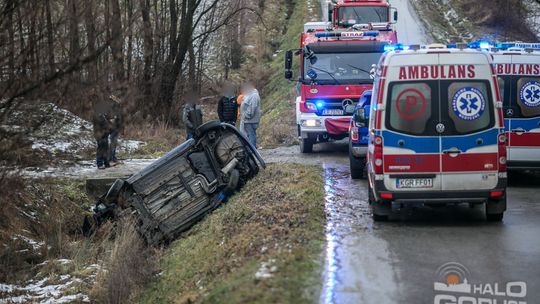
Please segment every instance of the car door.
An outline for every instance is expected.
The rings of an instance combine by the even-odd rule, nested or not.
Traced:
[[[449,191],[492,189],[497,185],[498,177],[498,138],[499,130],[496,123],[496,113],[491,84],[489,80],[462,79],[464,80],[440,80],[440,122],[438,128],[441,137],[441,156],[442,190]]]
[[[439,119],[439,107],[436,101],[438,97],[438,82],[434,79],[424,81],[417,81],[395,82],[389,84],[385,112],[385,126],[382,136],[384,141],[383,150],[384,175],[386,188],[392,191],[435,191],[441,189],[440,137],[436,132],[436,126]]]
[[[514,164],[518,166],[526,166],[533,162],[540,162],[540,77],[524,76],[513,76],[512,81],[512,91],[509,99],[512,115],[509,122],[509,138],[508,159]]]

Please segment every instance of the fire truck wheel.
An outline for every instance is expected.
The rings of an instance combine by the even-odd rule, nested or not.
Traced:
[[[302,138],[300,144],[300,152],[303,153],[312,153],[313,149],[313,143],[314,145],[313,139],[309,138]]]

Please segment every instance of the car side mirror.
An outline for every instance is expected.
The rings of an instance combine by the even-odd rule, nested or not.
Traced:
[[[368,121],[368,117],[367,119],[366,114],[365,108],[357,108],[354,114],[354,119],[356,123],[361,125],[363,126],[367,125]]]
[[[287,70],[291,70],[292,68],[293,53],[292,50],[289,50],[285,52],[285,69]]]
[[[355,105],[347,105],[345,108],[345,113],[349,114],[353,114],[355,111],[355,107],[356,109]]]
[[[293,78],[293,72],[290,70],[286,70],[284,75],[285,79],[290,80]]]

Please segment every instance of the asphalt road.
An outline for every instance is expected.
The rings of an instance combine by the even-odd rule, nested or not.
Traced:
[[[373,223],[367,199],[367,185],[365,180],[356,181],[350,180],[346,144],[320,144],[317,152],[304,158],[307,163],[318,162],[323,166],[325,174],[326,206],[328,214],[327,241],[325,256],[324,286],[321,298],[321,303],[434,303],[435,294],[478,297],[498,300],[497,304],[510,299],[536,303],[540,297],[540,201],[537,196],[540,191],[540,175],[524,174],[513,175],[508,190],[508,210],[502,223],[489,223],[485,221],[483,205],[472,209],[467,206],[454,207],[405,209],[399,211],[389,223]],[[470,284],[477,287],[481,284],[485,289],[488,283],[493,290],[498,283],[498,293],[504,290],[507,282],[522,281],[526,283],[526,298],[513,298],[489,295],[489,288],[485,295],[434,292],[434,283],[442,281],[445,277],[438,274],[438,268],[449,262],[458,262],[465,268],[462,272]],[[299,157],[296,148],[279,148],[273,155],[281,155],[272,160],[279,162],[287,162]],[[439,303],[454,303],[449,300]],[[511,292],[520,291],[514,287]]]

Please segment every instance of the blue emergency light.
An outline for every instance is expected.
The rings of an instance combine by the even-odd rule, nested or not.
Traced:
[[[396,44],[392,44],[386,45],[384,47],[384,51],[386,52],[400,50],[408,50],[411,48],[408,46],[404,45],[400,43]]]
[[[515,47],[517,48],[521,48],[534,49],[540,50],[540,43],[530,43],[514,42],[508,43],[510,42],[505,42],[503,43],[498,43],[497,42],[496,47],[503,50]]]
[[[315,102],[317,108],[319,108],[319,109],[324,107],[324,101],[322,100],[317,100],[316,103]]]

